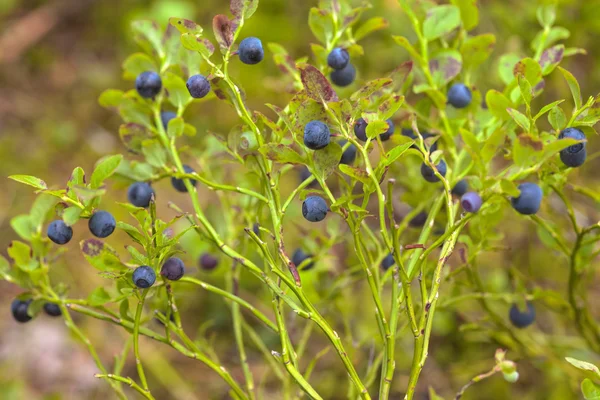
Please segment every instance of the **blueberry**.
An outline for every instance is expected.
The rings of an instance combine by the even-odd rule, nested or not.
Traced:
[[[468,182],[464,179],[463,179],[456,183],[451,192],[454,195],[458,197],[462,197],[468,190]]]
[[[175,112],[169,111],[164,111],[162,112],[161,113],[161,121],[163,126],[165,130],[168,129],[168,122],[177,117],[177,115]]]
[[[340,160],[340,164],[344,164],[348,165],[352,164],[355,160],[356,158],[357,148],[352,144],[351,143],[343,153]],[[348,142],[344,140],[339,143],[342,147]]]
[[[513,198],[511,200],[512,207],[518,212],[525,215],[531,215],[537,213],[540,207],[543,193],[540,187],[534,183],[523,183],[518,186],[520,193],[519,197]]]
[[[133,273],[132,278],[133,282],[138,288],[145,289],[151,287],[155,283],[156,279],[156,274],[154,270],[149,266],[143,265],[136,268]]]
[[[185,272],[185,268],[184,264],[182,260],[176,257],[171,257],[166,260],[163,265],[161,269],[160,274],[167,279],[172,281],[176,281],[182,278]]]
[[[475,192],[468,192],[462,196],[461,201],[461,205],[466,212],[473,213],[477,213],[480,209],[482,204],[482,200],[480,196]]]
[[[141,97],[148,98],[152,98],[157,95],[160,91],[162,87],[162,82],[159,74],[155,72],[151,71],[146,71],[138,75],[135,82],[135,86],[137,91]]]
[[[354,127],[354,132],[357,138],[363,142],[367,141],[368,138],[366,133],[367,123],[362,117],[355,122]],[[386,122],[388,125],[388,130],[380,135],[380,139],[383,141],[387,141],[395,131],[395,126],[392,120],[390,119],[386,120]]]
[[[255,224],[254,222],[252,229],[255,234],[259,237],[260,237],[261,233],[260,229],[260,225],[257,221]]]
[[[380,265],[383,270],[386,271],[395,264],[395,261],[393,257],[393,254],[390,253],[381,261]]]
[[[349,62],[350,58],[349,53],[344,48],[338,47],[332,50],[329,54],[327,58],[327,62],[330,67],[335,70],[340,70],[345,68]]]
[[[190,76],[186,83],[186,86],[191,96],[191,97],[199,99],[204,97],[210,92],[211,88],[210,84],[206,77],[200,74]]]
[[[88,226],[91,233],[95,236],[101,238],[105,238],[111,235],[115,229],[116,225],[115,219],[109,212],[103,211],[96,211],[89,220]]]
[[[242,63],[251,65],[256,64],[263,60],[264,56],[264,52],[261,40],[255,37],[250,37],[243,39],[240,43],[238,51],[240,60]]]
[[[586,159],[587,154],[586,143],[582,142],[568,147],[560,151],[560,159],[566,166],[574,168],[583,165]],[[559,133],[558,139],[569,138],[580,140],[585,140],[586,138],[585,134],[580,130],[575,128],[568,128]]]
[[[154,194],[154,190],[152,188],[149,183],[143,182],[135,182],[129,186],[127,194],[129,202],[133,205],[137,207],[141,207],[146,208],[150,205],[150,202]]]
[[[54,317],[57,317],[62,315],[61,309],[60,308],[57,304],[53,303],[45,303],[43,307],[43,309],[47,315]]]
[[[60,220],[53,220],[49,225],[47,229],[47,235],[50,240],[56,244],[63,245],[67,243],[71,240],[73,235],[73,231],[71,227],[67,225],[64,221]]]
[[[320,121],[314,120],[306,124],[304,131],[304,142],[305,146],[312,150],[316,150],[321,149],[327,146],[330,142],[330,131],[327,125]]]
[[[423,211],[422,211],[411,219],[409,222],[409,226],[417,228],[422,227],[423,227],[428,217],[427,213]]]
[[[218,259],[212,255],[208,253],[203,253],[205,254],[202,254],[199,260],[199,264],[201,269],[208,271],[215,269],[218,265]]]
[[[517,304],[513,304],[509,312],[509,318],[511,322],[515,327],[520,328],[524,328],[530,325],[534,322],[536,316],[536,312],[534,307],[531,302],[527,302],[527,310],[522,312],[518,307]]]
[[[327,204],[324,199],[318,196],[310,196],[305,199],[302,205],[302,213],[305,219],[311,222],[318,222],[324,220],[327,214],[328,210]]]
[[[387,141],[395,131],[395,127],[393,121],[390,119],[386,120],[386,121],[388,125],[388,130],[380,135],[380,139],[383,141]]]
[[[349,85],[354,82],[356,75],[356,70],[354,66],[349,62],[343,69],[331,71],[330,78],[333,84],[337,86],[344,87]]]
[[[465,85],[461,83],[456,83],[449,88],[447,96],[449,104],[456,108],[465,108],[471,103],[472,99],[472,94],[470,89]]]
[[[22,301],[24,300],[14,299],[11,304],[11,310],[13,317],[17,322],[24,323],[29,321],[33,318],[27,314],[28,308],[32,300],[28,300]]]
[[[440,180],[436,174],[435,176],[434,170],[426,164],[424,162],[421,166],[421,174],[425,180],[432,183],[439,182]],[[437,169],[440,175],[444,177],[447,171],[447,166],[444,160],[441,160],[436,166]]]
[[[187,189],[184,183],[184,179],[183,179],[172,177],[171,180],[172,185],[178,192],[182,192],[183,193],[187,192]],[[183,168],[186,174],[190,174],[195,172],[191,167],[187,165],[183,165]],[[196,186],[197,181],[193,179],[189,179],[189,180],[192,185],[192,186]]]
[[[306,254],[302,249],[298,249],[293,253],[292,257],[292,261],[295,265],[296,267],[300,267],[301,264],[306,260],[313,257],[314,256],[310,254]],[[305,271],[309,270],[313,268],[315,264],[312,260],[304,265],[303,266],[301,270]]]

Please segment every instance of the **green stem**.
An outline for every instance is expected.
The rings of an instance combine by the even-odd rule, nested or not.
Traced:
[[[143,290],[139,301],[136,310],[134,323],[133,336],[133,347],[136,364],[137,371],[142,385],[145,391],[149,392],[148,386],[141,359],[139,351],[139,336],[140,322],[144,304],[148,290]]]
[[[121,382],[127,384],[147,399],[150,400],[155,400],[151,393],[141,387],[134,381],[128,377],[127,378],[114,374],[96,374],[95,377],[105,379],[111,381]]]

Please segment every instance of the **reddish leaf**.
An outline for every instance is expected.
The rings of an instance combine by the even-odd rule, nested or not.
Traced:
[[[315,100],[324,102],[333,101],[337,101],[337,95],[325,76],[314,66],[307,64],[303,64],[297,66],[301,74],[301,79],[306,92],[309,97]]]
[[[232,22],[224,15],[220,14],[213,17],[213,31],[216,39],[222,51],[227,49],[231,46],[233,42],[234,32],[234,27]]]

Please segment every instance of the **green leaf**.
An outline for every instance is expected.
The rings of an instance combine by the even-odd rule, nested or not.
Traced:
[[[26,184],[41,190],[44,190],[48,188],[46,183],[42,180],[36,177],[27,175],[12,175],[8,177],[8,178],[18,182]]]
[[[518,77],[519,74],[522,74],[529,82],[531,86],[535,89],[535,87],[542,79],[542,72],[540,64],[535,60],[531,58],[524,58],[518,62],[515,66],[513,71],[514,77]]]
[[[513,145],[512,154],[515,164],[522,167],[528,167],[539,161],[541,158],[543,147],[543,143],[536,138],[528,134],[525,133],[518,136],[516,140],[513,141]]]
[[[547,119],[554,130],[559,131],[565,128],[567,124],[567,119],[561,107],[557,105],[551,109]]]
[[[514,79],[514,74],[513,72],[516,65],[520,60],[519,56],[515,54],[506,54],[500,57],[499,66],[499,75],[503,82],[507,85],[511,83]]]
[[[131,238],[133,240],[137,243],[143,246],[146,246],[147,242],[145,237],[141,234],[139,230],[133,226],[118,220],[117,224],[117,228],[118,228],[126,232]]]
[[[434,54],[429,63],[429,68],[435,83],[438,87],[442,87],[455,78],[461,71],[463,63],[461,54],[455,50],[444,50]]]
[[[389,119],[396,113],[403,103],[405,98],[402,96],[395,95],[390,97],[379,105],[377,112],[378,119],[385,120]]]
[[[334,28],[334,24],[331,12],[325,9],[321,9],[313,7],[310,11],[309,16],[309,26],[314,36],[322,43],[329,43],[333,36]]]
[[[582,142],[575,139],[569,138],[565,138],[561,139],[557,139],[548,144],[545,145],[542,154],[542,158],[546,159],[556,154],[562,150],[568,147],[576,144]]]
[[[233,15],[238,19],[247,19],[251,17],[255,12],[258,6],[260,0],[231,0],[230,5],[230,10]]]
[[[314,66],[307,64],[300,64],[298,67],[303,85],[307,95],[311,98],[317,101],[327,102],[332,101],[337,101],[337,95],[326,77]]]
[[[94,238],[81,241],[80,246],[84,256],[93,267],[101,271],[117,271],[127,269],[120,261],[114,249],[100,240]]]
[[[57,197],[44,193],[37,196],[31,208],[30,213],[30,221],[32,225],[35,229],[40,229],[45,222],[49,213],[54,210],[55,205],[57,204],[59,200]]]
[[[498,118],[504,121],[509,120],[510,116],[507,111],[507,109],[512,107],[512,103],[501,92],[494,90],[489,90],[486,95],[486,103],[491,113]]]
[[[313,152],[313,158],[315,169],[313,172],[316,176],[325,179],[334,172],[340,161],[342,154],[342,149],[339,144],[332,142],[324,148]]]
[[[588,378],[585,378],[581,384],[581,390],[586,400],[600,400],[600,386],[592,381]]]
[[[545,76],[551,73],[560,62],[562,61],[564,53],[565,47],[561,44],[549,48],[544,51],[541,56],[539,62],[542,69],[542,75]]]
[[[547,35],[543,30],[538,33],[534,39],[531,44],[531,49],[535,50],[541,46],[545,48],[552,46],[555,42],[569,38],[570,32],[566,28],[557,26],[551,28]]]
[[[563,68],[559,66],[558,69],[563,75],[569,87],[573,97],[576,109],[581,108],[582,104],[582,100],[580,87],[576,79],[570,72]]]
[[[528,118],[523,114],[517,110],[511,108],[507,108],[507,111],[516,123],[521,127],[527,132],[531,131],[530,130],[530,122]]]
[[[209,40],[190,33],[183,33],[180,39],[183,46],[185,48],[188,50],[197,52],[204,58],[209,58],[213,54],[215,49],[213,44]]]
[[[179,31],[183,34],[186,33],[190,33],[196,35],[201,35],[203,31],[202,27],[194,22],[193,21],[181,18],[171,17],[168,22]]]
[[[73,186],[73,190],[79,198],[81,198],[83,202],[88,202],[98,197],[102,196],[106,193],[106,189],[100,188],[95,189],[90,187],[82,186]]]
[[[120,105],[124,95],[124,91],[113,89],[108,89],[103,91],[99,97],[98,101],[101,106],[106,108],[117,107]]]
[[[471,132],[463,128],[462,127],[459,131],[465,145],[475,154],[477,154],[478,153],[481,146],[475,135]]]
[[[591,363],[573,358],[569,357],[565,357],[565,360],[572,365],[577,368],[587,373],[591,373],[591,377],[595,377],[596,379],[600,378],[600,371],[597,366]]]
[[[523,99],[526,105],[529,106],[533,97],[533,92],[531,86],[531,85],[527,79],[521,74],[519,74],[517,78],[520,90],[521,96]]]
[[[388,152],[387,152],[384,160],[382,165],[388,166],[395,162],[398,159],[411,147],[414,142],[415,141],[411,141],[398,145],[393,148]]]
[[[192,98],[189,92],[183,79],[175,74],[170,72],[166,72],[162,79],[164,88],[168,91],[168,99],[171,104],[176,107],[181,108],[185,107],[188,103],[192,101]]]
[[[268,143],[259,148],[259,150],[264,156],[273,161],[282,164],[305,164],[305,160],[303,156],[302,156],[290,147],[282,144]]]
[[[479,11],[477,5],[477,0],[451,0],[452,4],[458,6],[460,10],[460,14],[463,26],[468,32],[477,26],[479,22]]]
[[[100,306],[105,304],[109,302],[110,300],[110,296],[106,290],[102,287],[97,287],[97,288],[93,290],[90,294],[87,299],[90,305],[93,306]]]
[[[123,78],[127,80],[135,80],[138,75],[146,71],[153,71],[158,73],[159,69],[152,58],[147,55],[143,53],[134,53],[127,58],[123,63],[122,67],[124,71],[123,74]]]
[[[62,217],[63,220],[67,225],[72,226],[80,219],[81,214],[83,210],[81,208],[72,206],[74,207],[68,207],[68,208],[64,210]]]
[[[123,97],[121,103],[118,107],[119,113],[125,122],[139,124],[148,128],[152,128],[152,123],[150,117],[151,111],[147,104],[138,100],[138,96],[134,89],[127,92]]]
[[[32,259],[32,250],[30,246],[22,242],[14,240],[16,241],[12,241],[7,250],[8,255],[14,260],[16,266],[25,272],[29,272],[33,271],[39,267],[39,264],[36,260]]]
[[[366,134],[368,138],[373,139],[377,137],[379,135],[385,132],[389,129],[389,125],[388,124],[385,120],[370,120],[372,121],[368,121],[368,124],[366,128]]]
[[[368,174],[365,170],[357,168],[344,164],[339,164],[338,167],[341,172],[348,176],[361,182],[365,184],[370,184],[371,182]]]
[[[504,143],[506,136],[506,130],[501,128],[495,130],[492,134],[486,141],[482,149],[481,153],[482,161],[485,163],[489,163],[496,153],[500,145]]]
[[[132,261],[136,264],[142,265],[146,265],[150,263],[147,257],[141,253],[134,247],[130,245],[129,245],[127,246],[126,247],[127,251],[129,252],[132,258]]]
[[[520,195],[520,191],[517,187],[515,183],[509,180],[505,179],[501,179],[500,182],[500,187],[503,193],[513,197],[517,197]]]
[[[478,36],[470,37],[464,41],[460,49],[462,55],[465,68],[476,68],[488,59],[494,48],[496,41],[494,34],[483,34]]]
[[[461,21],[461,17],[459,8],[453,5],[443,5],[428,9],[426,18],[423,24],[423,34],[426,39],[431,41],[440,37],[450,32],[459,26]]]
[[[123,144],[127,149],[129,151],[135,154],[140,154],[142,151],[142,142],[149,137],[148,130],[143,126],[138,124],[132,123],[128,123],[126,124],[122,124],[119,128],[119,136]]]
[[[538,7],[536,14],[538,21],[542,27],[549,28],[554,24],[556,17],[556,4],[550,4]]]
[[[156,22],[148,20],[133,21],[131,25],[134,34],[134,38],[139,45],[149,54],[156,54],[161,59],[164,55],[164,50],[162,44],[162,33],[159,26]]]
[[[354,33],[354,40],[358,41],[370,34],[370,33],[387,28],[389,25],[388,21],[381,17],[374,17],[369,19],[357,29]]]
[[[176,138],[182,135],[184,131],[184,126],[185,124],[183,118],[179,117],[170,120],[168,124],[167,135],[173,138]]]
[[[162,168],[166,165],[167,159],[167,155],[166,151],[158,141],[159,140],[150,139],[142,142],[142,151],[147,163],[157,168]]]
[[[14,217],[10,220],[10,224],[13,230],[23,239],[27,241],[31,241],[32,236],[35,232],[35,226],[31,222],[30,215],[22,214],[23,215],[18,215]]]
[[[380,78],[368,82],[362,87],[351,95],[350,99],[355,101],[365,99],[369,97],[373,94],[379,91],[383,88],[392,85],[392,79],[388,78]]]
[[[90,188],[98,188],[102,185],[105,180],[112,176],[120,164],[123,157],[120,153],[117,155],[109,156],[102,159],[96,166],[92,174],[90,184]]]
[[[545,106],[535,115],[533,119],[535,121],[552,109],[556,106],[565,101],[563,100],[558,100]]]

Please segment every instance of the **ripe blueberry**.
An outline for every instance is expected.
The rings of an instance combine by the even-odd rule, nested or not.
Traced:
[[[243,39],[240,43],[238,51],[240,60],[242,63],[251,65],[256,64],[263,60],[264,56],[264,52],[261,40],[255,37],[250,37]]]
[[[182,192],[183,193],[187,192],[187,189],[184,183],[184,179],[172,177],[171,180],[172,185],[178,192]],[[190,174],[195,172],[191,167],[187,165],[183,165],[183,168],[186,174]],[[197,181],[193,179],[189,179],[189,180],[192,185],[192,186],[196,186]]]
[[[395,127],[393,121],[390,119],[386,120],[386,121],[388,125],[388,130],[380,135],[380,139],[383,141],[387,141],[395,131]]]
[[[381,261],[380,265],[383,270],[386,271],[395,264],[395,261],[393,257],[393,254],[390,253]]]
[[[357,138],[363,142],[367,141],[368,137],[367,138],[366,129],[368,124],[362,117],[355,122],[354,127],[354,132]],[[386,120],[386,122],[388,125],[388,130],[380,135],[380,139],[383,141],[387,141],[395,131],[395,126],[392,120],[390,119]]]
[[[464,179],[463,179],[456,183],[451,192],[452,194],[456,196],[461,197],[467,192],[468,188],[468,182]]]
[[[441,180],[435,174],[433,169],[426,164],[424,162],[421,166],[421,174],[425,180],[432,183],[438,182]],[[436,166],[437,169],[440,175],[444,177],[447,171],[447,166],[444,160],[441,160]]]
[[[311,254],[306,254],[302,249],[298,249],[293,253],[292,257],[292,261],[295,265],[296,267],[300,267],[301,264],[306,260],[313,257]],[[314,267],[315,263],[311,260],[311,261],[305,264],[301,269],[302,271],[306,271],[311,269]]]
[[[480,196],[475,192],[468,192],[462,196],[461,201],[461,205],[466,212],[473,213],[477,213],[480,209],[482,204],[482,200]]]
[[[352,144],[351,143],[343,153],[340,160],[340,164],[344,164],[348,165],[352,164],[355,160],[356,158],[357,148]],[[342,147],[348,142],[344,140],[339,143]]]
[[[177,117],[177,115],[175,112],[169,111],[164,111],[162,112],[161,113],[161,121],[163,126],[165,130],[168,128],[168,122]]]
[[[465,85],[461,83],[456,83],[450,87],[447,96],[449,104],[456,108],[465,108],[471,103],[472,99],[472,94],[470,89]]]
[[[149,183],[143,182],[135,182],[129,186],[127,194],[129,202],[136,207],[140,207],[147,208],[150,204],[151,199],[154,194],[154,190],[152,188]]]
[[[135,86],[137,91],[141,97],[148,98],[152,98],[157,95],[160,91],[162,87],[162,82],[159,74],[155,72],[151,71],[146,71],[138,75],[135,82]]]
[[[327,62],[330,67],[335,70],[340,70],[346,67],[349,62],[350,58],[349,53],[344,48],[338,47],[332,50],[329,54],[327,58]]]
[[[511,322],[515,327],[520,328],[524,328],[530,325],[534,322],[536,316],[536,312],[534,307],[531,302],[527,302],[527,310],[522,311],[518,308],[517,304],[513,304],[509,312],[509,318]]]
[[[105,238],[111,235],[115,229],[116,225],[115,219],[109,212],[103,211],[96,211],[89,220],[88,226],[91,233],[95,236],[101,238]]]
[[[62,315],[61,309],[60,308],[57,304],[53,303],[45,303],[43,307],[43,309],[47,315],[54,317],[57,317]]]
[[[560,151],[560,159],[566,166],[574,168],[583,165],[586,159],[587,154],[586,143],[582,142],[568,147]],[[558,139],[569,138],[580,140],[585,140],[586,138],[585,134],[580,130],[575,128],[568,128],[559,133]]]
[[[203,253],[205,254],[202,254],[199,260],[199,264],[201,269],[208,271],[215,269],[218,265],[218,259],[212,255],[208,253]]]
[[[211,88],[210,84],[206,77],[200,74],[196,74],[198,75],[193,75],[189,77],[186,83],[186,86],[191,96],[195,98],[199,99],[204,97],[210,92]]]
[[[316,150],[321,149],[327,146],[330,142],[330,130],[326,124],[318,120],[314,120],[306,124],[304,131],[304,142],[305,146],[312,150]]]
[[[50,240],[56,244],[63,245],[67,243],[71,240],[73,235],[73,231],[71,227],[67,225],[64,221],[60,220],[53,220],[49,225],[47,229],[47,235]]]
[[[328,206],[324,199],[318,196],[310,196],[305,199],[302,205],[302,213],[305,219],[311,222],[319,222],[325,219],[328,211]]]
[[[343,69],[331,71],[330,78],[333,84],[337,86],[344,87],[350,85],[355,80],[356,74],[356,69],[351,63],[347,63],[347,64]]]
[[[133,273],[132,278],[134,284],[139,288],[145,289],[151,287],[155,283],[156,279],[156,274],[154,270],[149,266],[143,265],[136,268]]]
[[[411,219],[409,222],[409,226],[417,228],[422,227],[423,227],[428,217],[427,213],[423,211],[422,211]]]
[[[33,318],[28,315],[27,311],[30,304],[33,300],[28,300],[22,301],[24,300],[14,299],[11,304],[11,310],[13,317],[17,322],[24,323],[29,321]]]
[[[176,281],[182,278],[185,272],[185,268],[184,264],[182,260],[176,257],[171,257],[166,260],[163,265],[161,269],[160,274],[169,280]]]
[[[512,207],[518,212],[525,215],[531,215],[537,213],[540,207],[543,193],[540,187],[534,183],[523,183],[518,186],[520,193],[519,197],[513,198],[511,200]]]

